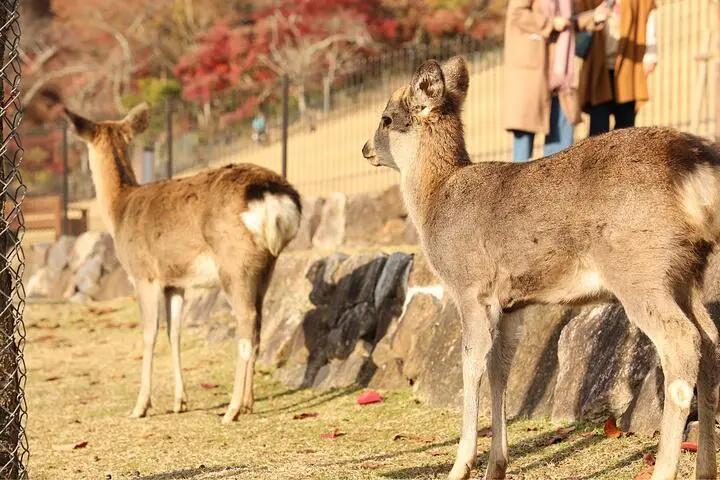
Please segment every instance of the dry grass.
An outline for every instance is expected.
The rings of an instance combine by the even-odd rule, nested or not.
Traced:
[[[256,412],[225,428],[219,421],[230,392],[234,353],[230,342],[208,345],[196,331],[187,330],[183,339],[186,376],[191,411],[177,416],[167,412],[171,405],[171,381],[168,349],[163,332],[159,338],[153,401],[155,406],[148,418],[137,420],[127,418],[138,387],[141,339],[135,304],[126,300],[91,307],[72,305],[30,305],[27,310],[28,340],[26,355],[28,367],[29,432],[31,449],[30,471],[33,479],[115,479],[141,478],[157,480],[182,479],[419,479],[444,478],[452,462],[460,419],[456,411],[424,406],[415,402],[410,391],[386,391],[384,403],[362,407],[355,404],[357,392],[350,390],[315,393],[306,390],[290,391],[273,381],[267,372],[258,372]],[[605,439],[596,425],[580,425],[565,441],[547,446],[557,427],[543,421],[524,420],[511,423],[511,479],[627,479],[642,468],[642,454],[655,448],[655,441],[639,438]],[[684,454],[682,478],[689,478],[694,455]],[[479,447],[480,462],[485,461],[490,439],[482,437]],[[320,435],[336,428],[345,434],[335,439],[321,439]],[[293,420],[294,415],[304,412],[318,413],[316,418]],[[88,442],[84,448],[72,449],[79,442]],[[215,388],[202,388],[202,383],[220,385]]]

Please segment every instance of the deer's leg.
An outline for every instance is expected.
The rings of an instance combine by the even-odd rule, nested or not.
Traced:
[[[254,280],[246,278],[237,278],[228,286],[227,291],[236,319],[237,362],[232,397],[226,413],[221,421],[226,424],[233,422],[240,413],[251,413],[254,404],[253,391],[253,380],[254,366],[258,351],[260,328],[260,313],[256,307],[256,296],[257,286]]]
[[[505,405],[507,383],[512,363],[520,337],[522,318],[519,313],[504,315],[498,323],[498,332],[487,360],[487,374],[489,379],[491,395],[492,436],[490,452],[485,476],[486,480],[504,479],[508,461],[507,429]]]
[[[462,324],[462,353],[463,387],[463,411],[461,435],[455,462],[449,476],[449,480],[458,480],[468,478],[476,460],[479,399],[479,387],[488,354],[492,345],[492,334],[499,318],[499,308],[492,314],[485,305],[480,304],[474,294],[458,302]]]
[[[718,347],[720,343],[718,330],[702,302],[700,289],[693,289],[691,307],[693,316],[701,337],[701,355],[699,371],[697,382],[697,396],[699,420],[699,438],[698,453],[696,459],[696,480],[713,480],[717,478],[717,466],[715,450],[715,414],[718,404],[718,386],[720,382],[720,359]]]
[[[181,361],[181,323],[182,319],[183,295],[182,291],[176,290],[168,290],[165,295],[166,309],[168,317],[168,332],[171,348],[174,384],[174,395],[173,412],[179,413],[187,411],[187,398],[184,386]]]
[[[143,353],[140,390],[136,404],[131,414],[132,418],[144,417],[151,406],[151,380],[154,349],[157,337],[159,322],[162,292],[162,287],[157,283],[146,281],[136,281],[136,288],[143,325]]]
[[[639,327],[652,341],[660,358],[665,380],[664,392],[665,396],[658,454],[652,480],[675,480],[680,454],[680,448],[699,369],[701,340],[698,330],[683,312],[670,293],[662,293],[650,290],[628,292],[624,295],[617,295],[623,304],[629,319]]]

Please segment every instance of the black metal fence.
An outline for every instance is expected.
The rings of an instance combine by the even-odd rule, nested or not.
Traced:
[[[246,95],[237,91],[226,91],[199,105],[177,99],[166,105],[155,105],[150,131],[141,141],[134,154],[136,172],[141,181],[150,181],[230,163],[249,162],[262,165],[279,172],[285,170],[289,179],[305,195],[326,195],[333,191],[352,193],[380,190],[398,181],[394,172],[369,166],[361,156],[360,149],[378,123],[380,112],[393,90],[408,81],[413,70],[427,58],[443,59],[460,53],[468,60],[471,78],[470,89],[465,107],[466,143],[474,161],[510,159],[510,137],[502,128],[502,45],[497,42],[460,38],[426,45],[415,45],[345,64],[331,72],[319,70],[302,78],[289,78],[286,91],[282,78],[258,106],[248,112]],[[637,121],[641,125],[667,125],[709,136],[714,135],[716,93],[713,87],[720,68],[713,64],[716,7],[711,0],[658,0],[658,29],[660,60],[657,70],[650,79],[651,100],[641,111]],[[91,197],[92,188],[83,147],[77,148],[68,146],[69,196],[71,201]],[[53,171],[41,173],[48,180],[45,190],[61,191],[60,183],[52,184]],[[56,132],[54,140],[43,145],[58,145],[56,152],[62,152],[62,135]],[[45,154],[52,159],[53,168],[62,168],[63,158]],[[262,128],[253,127],[253,119],[263,113]],[[578,139],[586,135],[586,124],[575,129]],[[33,143],[27,154],[34,160],[38,151]],[[42,192],[33,179],[31,193]],[[26,145],[30,146],[31,136],[25,135]],[[542,141],[540,137],[536,143],[538,154]]]
[[[23,359],[23,348],[25,340],[25,331],[22,317],[24,305],[24,292],[22,284],[24,257],[20,243],[23,235],[23,219],[20,207],[25,194],[25,189],[19,170],[22,152],[18,131],[21,115],[20,100],[20,65],[18,50],[20,38],[18,0],[0,0],[0,56],[2,63],[0,70],[0,136],[2,143],[0,154],[0,201],[3,214],[0,220],[0,479],[11,480],[27,478],[28,447],[25,433],[26,415],[26,406],[24,394],[25,376],[25,367]]]

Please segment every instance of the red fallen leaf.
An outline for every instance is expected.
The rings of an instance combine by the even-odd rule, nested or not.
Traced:
[[[546,445],[551,445],[559,443],[567,439],[570,434],[571,433],[576,430],[576,427],[572,426],[568,427],[560,428],[555,432],[555,435],[551,437],[546,441]]]
[[[201,383],[200,386],[205,389],[213,389],[218,387],[220,385],[213,383]]]
[[[684,451],[693,452],[697,452],[698,448],[698,444],[695,442],[683,442],[681,445],[681,449]]]
[[[604,433],[606,437],[611,438],[620,438],[624,433],[617,427],[615,418],[611,416],[606,421],[604,425]]]
[[[53,450],[60,451],[70,451],[78,449],[81,449],[86,447],[88,443],[87,441],[80,441],[80,442],[65,444],[57,445],[53,446]]]
[[[46,377],[45,381],[50,382],[56,381],[60,379],[62,377],[56,376]]]
[[[302,412],[304,413],[297,414],[293,416],[293,420],[300,420],[308,418],[313,418],[318,416],[319,414],[315,412]]]
[[[84,448],[88,445],[88,441],[83,441],[76,443],[73,448],[74,449],[80,449]]]
[[[643,458],[643,460],[646,465],[653,466],[655,465],[656,460],[653,454],[651,453],[646,453]]]
[[[654,470],[654,466],[652,465],[647,465],[632,479],[635,480],[650,480],[652,476],[652,474]]]
[[[340,431],[338,428],[334,428],[331,432],[322,433],[319,438],[326,439],[334,439],[339,437],[345,435],[345,433]]]
[[[384,400],[381,396],[377,391],[373,390],[369,390],[361,395],[357,398],[357,403],[360,405],[364,405],[382,402]]]

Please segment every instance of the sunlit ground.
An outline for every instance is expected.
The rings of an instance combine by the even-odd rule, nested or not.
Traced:
[[[279,479],[421,479],[444,478],[452,464],[460,419],[457,411],[427,407],[413,400],[411,391],[384,391],[385,402],[361,407],[354,402],[359,391],[345,390],[319,394],[308,390],[291,391],[271,379],[269,372],[258,372],[255,414],[242,417],[231,427],[219,423],[230,392],[234,355],[231,342],[207,345],[198,330],[184,330],[183,355],[190,411],[180,415],[168,413],[172,405],[169,351],[164,330],[160,332],[155,365],[153,407],[148,418],[137,420],[128,418],[138,387],[141,347],[141,330],[135,303],[126,300],[92,306],[31,304],[26,311],[28,338],[26,353],[28,372],[27,395],[29,406],[30,474],[33,479]],[[598,425],[580,425],[565,439],[548,446],[559,425],[523,419],[510,425],[511,459],[509,479],[630,479],[644,467],[643,454],[655,449],[655,440],[636,437],[607,439]],[[490,439],[483,435],[478,448],[480,465],[473,478],[481,478]],[[680,478],[691,478],[694,454],[684,453]],[[292,419],[300,413],[317,413],[316,418]],[[334,430],[340,435],[330,440],[320,436]]]

